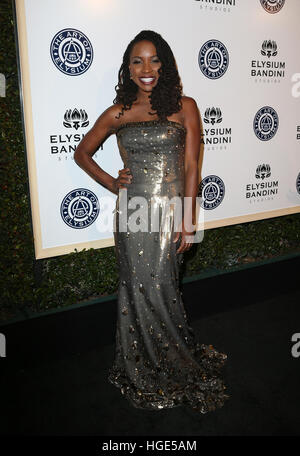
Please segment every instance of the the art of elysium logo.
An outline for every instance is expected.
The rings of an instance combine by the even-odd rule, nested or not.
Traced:
[[[50,47],[50,53],[53,62],[60,71],[68,75],[75,76],[82,74],[87,71],[91,64],[93,59],[93,50],[90,40],[81,32],[72,28],[68,28],[58,32],[52,40]]]
[[[213,175],[209,175],[202,180],[199,186],[199,190],[198,194],[202,199],[201,203],[201,207],[207,210],[211,210],[214,209],[221,204],[225,194],[225,187],[224,183],[220,177]]]
[[[278,12],[281,10],[285,3],[285,0],[260,0],[260,2],[263,8],[269,13],[273,14]]]
[[[300,173],[299,173],[296,180],[296,188],[298,193],[300,194]]]
[[[66,224],[72,228],[79,229],[86,228],[94,222],[98,216],[100,209],[99,202],[97,196],[91,191],[83,188],[79,188],[71,191],[65,196],[61,204],[60,210],[62,219]]]
[[[228,67],[229,61],[229,57],[228,52],[224,44],[217,40],[211,39],[213,40],[209,40],[203,44],[199,52],[198,61],[200,69],[205,76],[211,79],[217,79],[224,75]]]
[[[253,126],[255,134],[260,140],[265,141],[270,140],[276,133],[278,128],[279,122],[278,116],[275,110],[272,107],[266,106],[259,110],[256,114],[253,122]]]

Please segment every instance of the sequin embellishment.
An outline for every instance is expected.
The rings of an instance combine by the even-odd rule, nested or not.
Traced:
[[[117,228],[114,233],[116,253],[119,268],[120,282],[118,293],[118,315],[115,345],[115,358],[108,375],[108,380],[119,389],[135,408],[158,410],[185,405],[203,414],[222,406],[229,395],[224,392],[226,388],[219,372],[226,362],[227,355],[217,351],[214,347],[199,343],[188,321],[182,299],[180,276],[183,254],[176,254],[177,243],[172,243],[173,230],[170,237],[165,237],[163,233],[154,231],[120,232]],[[149,120],[137,122],[127,122],[119,126],[116,131],[117,140],[124,167],[129,167],[133,176],[132,183],[126,186],[128,201],[135,196],[143,196],[150,202],[152,196],[171,198],[178,195],[183,199],[184,191],[184,153],[186,128],[178,122],[170,121]],[[119,211],[114,212],[114,226],[118,227]]]

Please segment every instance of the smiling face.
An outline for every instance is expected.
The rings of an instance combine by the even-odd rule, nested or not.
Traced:
[[[158,81],[159,75],[158,71],[161,66],[161,62],[156,53],[156,48],[154,44],[149,41],[144,40],[136,43],[133,47],[131,51],[129,68],[132,80],[142,91],[151,92],[156,85]]]

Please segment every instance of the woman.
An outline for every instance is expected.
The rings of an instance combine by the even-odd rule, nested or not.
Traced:
[[[117,95],[112,106],[103,112],[78,146],[74,156],[75,161],[93,178],[118,196],[116,206],[114,225],[115,246],[120,278],[118,293],[118,317],[116,335],[115,359],[107,377],[135,407],[156,410],[185,405],[204,413],[222,405],[229,396],[224,393],[225,387],[218,373],[228,357],[209,346],[196,342],[194,333],[188,322],[181,295],[179,277],[183,253],[191,248],[194,231],[191,222],[196,223],[196,201],[198,182],[198,161],[200,145],[200,118],[196,102],[193,98],[182,96],[182,87],[173,54],[168,44],[160,35],[152,31],[141,31],[129,44],[124,54],[116,89]],[[120,154],[125,165],[116,179],[100,168],[92,158],[99,145],[112,133],[116,134]],[[179,225],[173,206],[165,205],[174,197],[182,203],[185,196],[192,203],[184,207]],[[136,205],[131,203],[137,196],[146,205],[140,204],[139,224],[134,224],[131,209],[136,210]],[[150,224],[158,216],[159,225],[156,230]],[[124,207],[127,213],[125,229],[120,228],[124,220]],[[171,229],[166,229],[166,218],[170,224]],[[160,209],[165,210],[164,217],[160,214]]]

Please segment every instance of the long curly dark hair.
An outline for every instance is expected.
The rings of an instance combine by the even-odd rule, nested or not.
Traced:
[[[182,86],[175,59],[172,51],[170,47],[160,34],[150,30],[143,30],[129,43],[123,57],[123,61],[118,74],[118,83],[115,88],[117,94],[113,104],[122,103],[122,110],[116,118],[120,118],[121,115],[124,115],[124,111],[129,110],[134,102],[137,98],[138,87],[130,78],[129,66],[131,50],[136,43],[143,40],[151,41],[155,45],[157,54],[161,62],[161,66],[158,71],[160,75],[157,84],[153,89],[149,97],[153,113],[149,112],[150,116],[157,114],[160,120],[164,120],[172,114],[179,111],[182,107],[181,96],[182,98]]]

